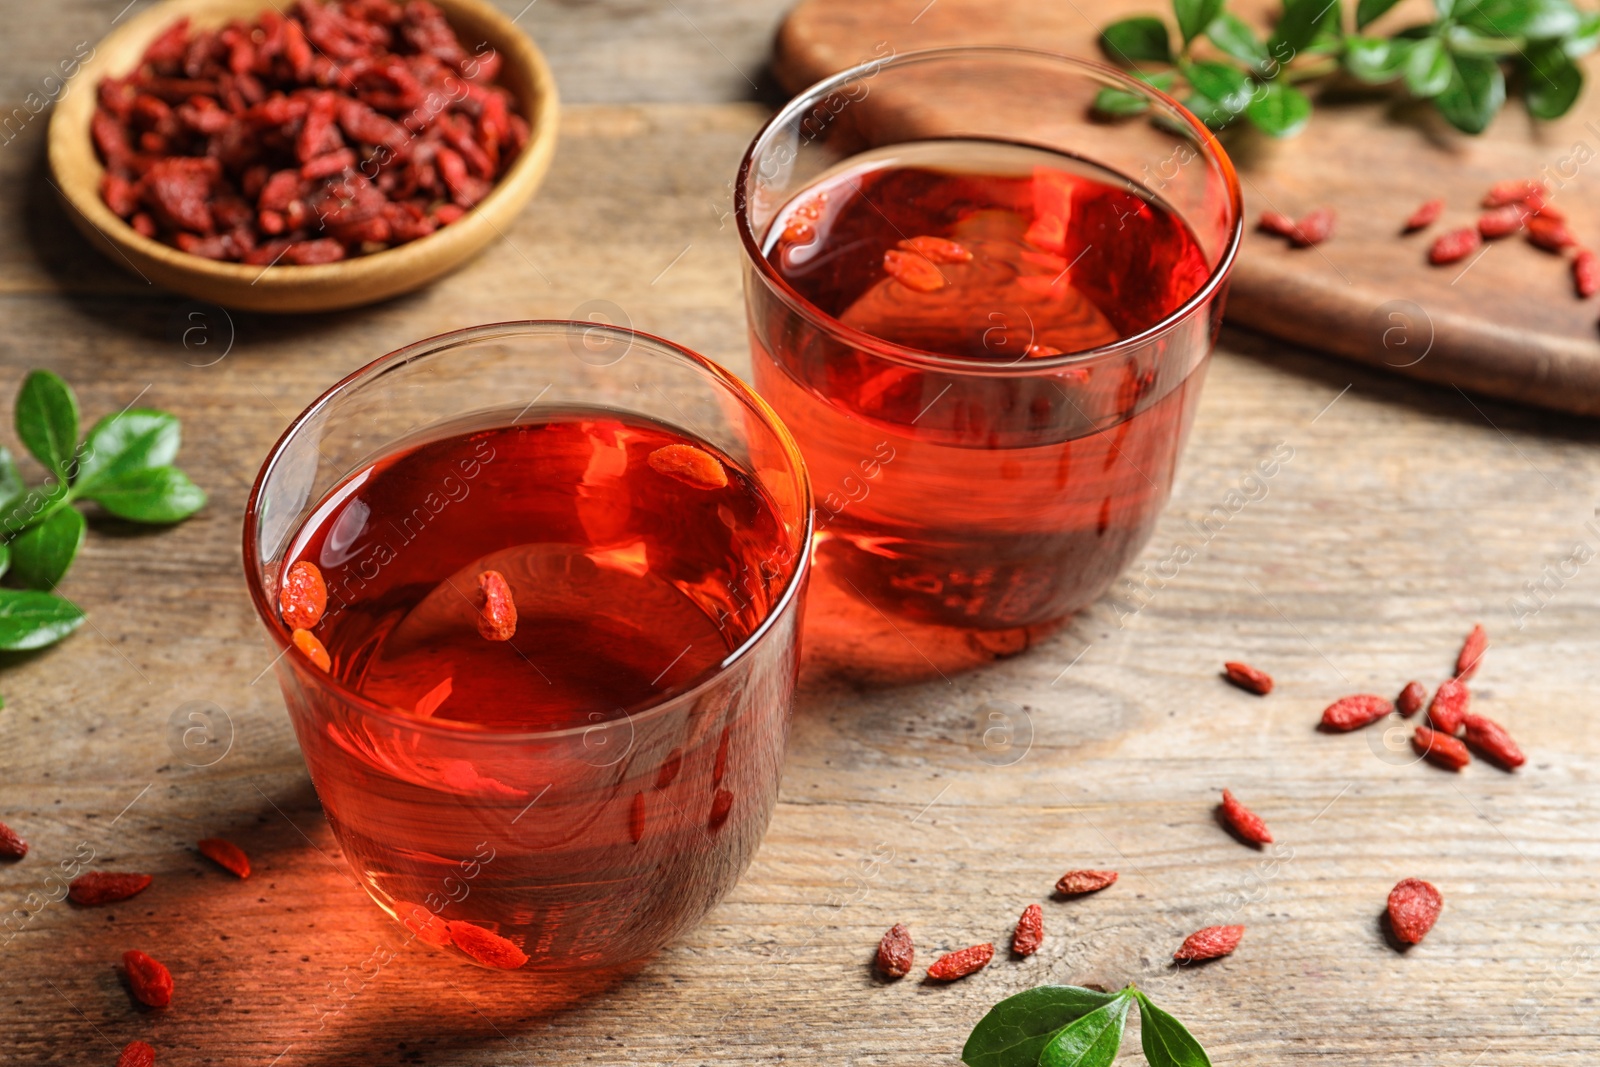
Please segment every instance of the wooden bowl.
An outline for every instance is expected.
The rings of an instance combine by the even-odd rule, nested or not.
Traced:
[[[554,80],[540,51],[508,18],[482,0],[434,0],[469,48],[485,41],[502,55],[499,83],[512,93],[531,129],[527,146],[484,199],[460,219],[427,236],[383,251],[322,265],[258,266],[207,260],[141,235],[106,206],[98,190],[104,171],[92,143],[90,127],[100,79],[132,71],[150,42],[179,18],[188,16],[195,27],[212,28],[236,18],[253,19],[268,7],[268,0],[167,0],[131,19],[100,42],[77,76],[74,88],[58,102],[48,130],[48,157],[55,184],[75,225],[114,260],[151,282],[204,301],[246,310],[287,313],[331,310],[374,302],[420,287],[455,268],[505,232],[549,169],[556,135],[558,103]]]

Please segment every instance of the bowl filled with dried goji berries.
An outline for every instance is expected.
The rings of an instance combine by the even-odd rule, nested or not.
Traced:
[[[373,302],[419,287],[460,265],[507,229],[548,170],[556,132],[557,95],[543,55],[512,21],[483,0],[302,0],[280,5],[264,0],[167,0],[131,19],[99,43],[78,76],[86,90],[65,95],[50,122],[49,163],[68,213],[91,241],[150,282],[221,305],[278,313],[326,310]]]

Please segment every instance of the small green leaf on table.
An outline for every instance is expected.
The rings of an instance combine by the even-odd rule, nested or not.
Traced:
[[[1206,1052],[1184,1026],[1174,1017],[1158,1007],[1141,992],[1135,992],[1140,1009],[1141,1045],[1150,1067],[1212,1067]]]
[[[37,460],[53,473],[65,481],[78,439],[78,408],[72,391],[59,376],[45,370],[35,370],[28,375],[19,393],[15,407],[15,428],[19,438]]]
[[[1223,11],[1215,17],[1206,30],[1206,36],[1219,50],[1257,71],[1265,71],[1272,62],[1272,57],[1261,40],[1250,26],[1231,12]]]
[[[1524,54],[1526,58],[1524,92],[1528,109],[1535,117],[1548,120],[1557,118],[1566,113],[1574,104],[1583,87],[1584,74],[1571,59],[1559,41],[1530,42]]]
[[[1390,82],[1402,75],[1414,42],[1405,39],[1352,36],[1347,38],[1343,64],[1346,70],[1358,80],[1373,84]]]
[[[84,613],[68,600],[48,593],[32,590],[0,589],[0,650],[15,651],[42,648],[66,637],[84,621]]]
[[[1448,122],[1464,132],[1475,134],[1483,131],[1504,103],[1506,90],[1504,76],[1498,61],[1482,56],[1451,55],[1451,77],[1448,85],[1435,99],[1436,105]]]
[[[1039,1067],[1106,1067],[1114,1061],[1123,1035],[1126,1015],[1134,997],[1125,989],[1107,1003],[1060,1029],[1043,1048],[1038,1063]]]
[[[1463,25],[1478,32],[1501,38],[1523,37],[1533,39],[1559,38],[1576,31],[1580,21],[1579,11],[1567,0],[1458,0],[1452,15]]]
[[[1286,64],[1297,54],[1306,49],[1321,32],[1330,26],[1338,27],[1340,18],[1338,0],[1285,0],[1282,13],[1272,35],[1273,55]]]
[[[1184,41],[1186,45],[1202,33],[1206,31],[1223,8],[1223,0],[1171,0],[1174,14]]]
[[[962,1051],[962,1061],[970,1067],[1036,1067],[1043,1048],[1059,1030],[1089,1013],[1114,1001],[1118,995],[1072,986],[1045,985],[1017,994],[995,1005],[972,1030]]]
[[[1101,47],[1112,60],[1124,66],[1142,61],[1171,62],[1172,56],[1168,29],[1161,19],[1151,16],[1137,16],[1115,22],[1105,27],[1100,36]]]
[[[1410,50],[1405,62],[1404,73],[1406,87],[1415,96],[1422,98],[1436,97],[1450,86],[1454,70],[1450,55],[1446,50],[1442,40],[1434,35],[1417,40]]]
[[[12,575],[23,585],[33,589],[53,590],[72,563],[84,540],[87,526],[83,514],[70,506],[54,512],[44,521],[25,530],[9,546]]]
[[[180,420],[169,413],[146,409],[133,409],[102,418],[88,434],[80,451],[76,482],[79,495],[87,494],[98,484],[110,484],[133,471],[169,465],[176,458],[181,442]]]
[[[107,511],[119,517],[145,523],[174,523],[192,515],[206,503],[206,494],[175,466],[161,466],[132,471],[111,482],[99,482],[82,493],[83,497],[97,502]]]

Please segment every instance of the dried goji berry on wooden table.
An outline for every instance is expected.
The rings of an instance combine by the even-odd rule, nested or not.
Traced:
[[[127,1044],[121,1051],[116,1062],[116,1067],[153,1067],[156,1062],[154,1048],[144,1041],[137,1040]]]
[[[168,968],[141,951],[129,950],[123,954],[123,964],[132,993],[142,1003],[150,1007],[159,1008],[169,1005],[173,992],[173,980]]]
[[[1273,837],[1263,820],[1243,805],[1228,789],[1223,789],[1220,809],[1228,825],[1241,837],[1251,843],[1259,845],[1273,842]]]
[[[1258,695],[1268,695],[1273,687],[1273,680],[1269,674],[1242,662],[1231,661],[1224,663],[1224,676],[1237,687]]]
[[[1295,232],[1295,221],[1287,215],[1276,211],[1264,211],[1259,218],[1257,226],[1263,232],[1284,237],[1291,237]]]
[[[1465,743],[1487,759],[1506,770],[1511,770],[1524,764],[1527,760],[1520,748],[1500,724],[1483,716],[1467,714],[1463,717]]]
[[[1406,878],[1395,885],[1387,899],[1387,912],[1391,927],[1397,939],[1408,944],[1419,943],[1436,923],[1442,909],[1442,896],[1435,886],[1420,879]]]
[[[1444,199],[1431,199],[1420,205],[1407,219],[1405,225],[1405,231],[1410,232],[1427,227],[1437,220],[1444,210],[1445,204]]]
[[[152,876],[144,873],[91,871],[77,876],[69,884],[68,899],[81,906],[98,906],[118,902],[133,897],[147,888],[153,881]]]
[[[1402,689],[1395,702],[1396,708],[1403,717],[1409,717],[1421,709],[1427,698],[1427,689],[1418,681],[1412,680]]]
[[[1325,241],[1332,235],[1336,219],[1335,212],[1330,208],[1318,208],[1295,222],[1293,231],[1289,236],[1291,243],[1298,247],[1309,247]]]
[[[992,943],[983,943],[943,955],[926,971],[929,978],[941,981],[950,981],[967,976],[985,967],[993,957],[994,949]]]
[[[1041,906],[1036,903],[1027,906],[1019,918],[1013,935],[1012,952],[1019,957],[1029,956],[1037,952],[1042,943],[1043,935],[1043,915]]]
[[[247,879],[251,872],[251,865],[248,855],[236,845],[226,840],[217,838],[207,838],[197,842],[197,849],[202,855],[228,870],[241,879]]]
[[[1320,723],[1324,729],[1340,732],[1350,731],[1367,725],[1389,714],[1394,709],[1389,701],[1379,696],[1368,694],[1358,694],[1339,699],[1325,709]]]
[[[1455,679],[1448,679],[1440,685],[1429,706],[1427,716],[1430,726],[1443,733],[1453,735],[1458,732],[1470,702],[1470,691],[1464,683]]]
[[[1437,238],[1430,247],[1428,258],[1432,265],[1443,265],[1459,261],[1478,249],[1482,244],[1482,238],[1477,228],[1460,228],[1446,233]]]
[[[28,843],[10,827],[4,823],[0,823],[0,858],[19,859],[24,858],[28,851]]]
[[[1082,869],[1069,871],[1062,875],[1055,885],[1056,891],[1064,895],[1079,895],[1098,891],[1106,888],[1118,881],[1118,871]]]
[[[1177,961],[1200,961],[1218,958],[1231,954],[1238,947],[1246,928],[1241,925],[1224,925],[1204,928],[1189,935],[1172,957]]]
[[[1470,754],[1464,744],[1458,739],[1428,727],[1419,725],[1414,732],[1412,743],[1417,752],[1436,765],[1450,770],[1459,771],[1470,762]]]
[[[878,970],[887,977],[900,978],[910,972],[914,959],[914,943],[908,928],[903,924],[897,923],[885,932],[878,945],[876,963]]]
[[[1572,268],[1575,291],[1580,298],[1587,298],[1600,291],[1600,256],[1588,249],[1582,249],[1575,257],[1572,263]]]

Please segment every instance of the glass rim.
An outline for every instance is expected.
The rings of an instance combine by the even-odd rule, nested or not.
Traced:
[[[1061,368],[1102,360],[1142,347],[1175,328],[1211,301],[1227,280],[1242,243],[1243,227],[1242,192],[1234,165],[1210,129],[1172,96],[1107,64],[1042,49],[1004,45],[963,45],[921,49],[862,63],[817,82],[798,93],[761,127],[743,154],[735,181],[736,222],[746,258],[753,263],[773,292],[793,310],[815,326],[852,347],[884,359],[921,368],[980,377],[1004,377],[1047,374]],[[1145,330],[1106,345],[1051,357],[996,364],[956,357],[892,343],[847,325],[806,299],[780,276],[765,256],[748,218],[749,198],[745,189],[759,148],[778,130],[835,89],[886,68],[941,60],[984,57],[1027,57],[1060,63],[1171,108],[1192,133],[1207,161],[1216,165],[1226,184],[1233,220],[1226,245],[1203,285],[1184,303]]]
[[[412,343],[377,358],[346,375],[311,402],[288,425],[267,454],[251,486],[244,511],[243,556],[247,585],[256,611],[285,656],[293,646],[292,632],[279,615],[275,592],[266,590],[257,534],[263,491],[291,442],[335,400],[386,369],[432,353],[444,351],[487,338],[601,332],[628,343],[641,342],[692,363],[722,385],[774,434],[799,484],[804,519],[799,546],[783,589],[764,618],[745,640],[689,688],[618,719],[548,730],[497,731],[442,720],[420,719],[392,705],[372,700],[329,673],[316,680],[346,704],[389,724],[469,742],[509,743],[573,738],[626,721],[635,725],[678,709],[699,696],[768,639],[778,620],[794,607],[811,562],[815,515],[812,487],[799,445],[773,409],[747,384],[713,360],[665,338],[639,330],[580,320],[533,319],[497,322],[448,331]]]

